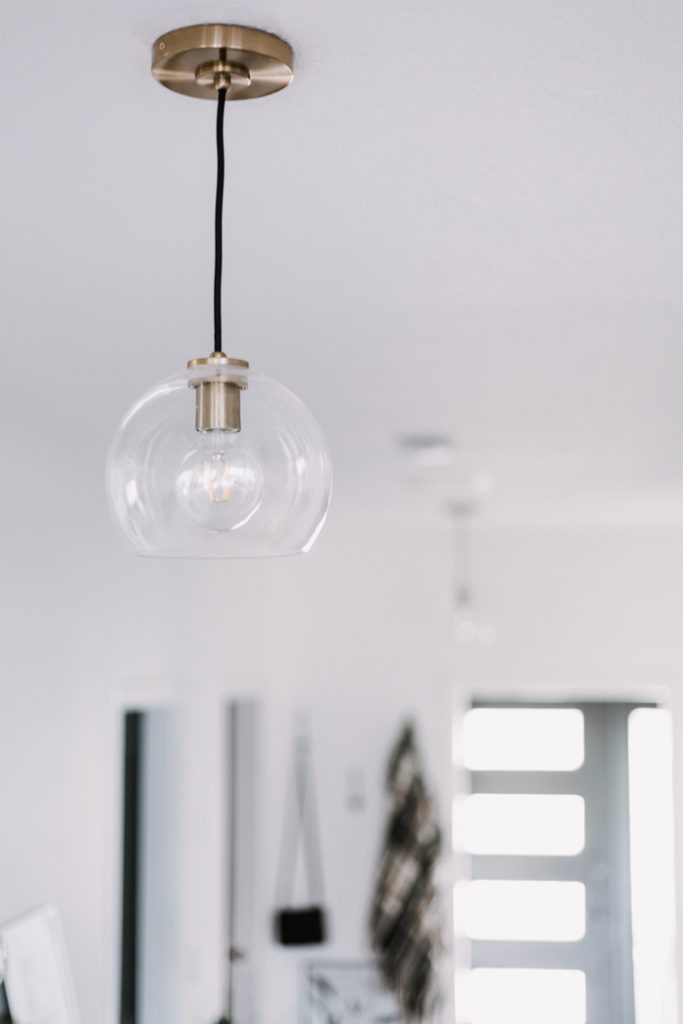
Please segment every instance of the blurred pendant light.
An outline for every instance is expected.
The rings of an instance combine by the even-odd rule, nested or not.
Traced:
[[[454,579],[453,584],[453,626],[456,643],[464,645],[487,646],[496,639],[496,630],[494,624],[482,617],[478,609],[474,591],[472,561],[472,524],[476,506],[471,501],[459,500],[449,502],[448,510],[453,522]]]
[[[331,491],[331,464],[325,439],[315,418],[296,396],[279,383],[251,371],[247,362],[223,354],[221,319],[222,221],[224,178],[223,118],[226,100],[240,100],[266,95],[290,84],[294,57],[288,43],[266,32],[231,25],[201,25],[175,30],[160,37],[153,46],[152,73],[161,84],[184,95],[217,100],[217,182],[215,232],[214,351],[206,357],[191,359],[186,370],[166,379],[142,396],[123,419],[110,449],[107,470],[108,493],[113,514],[131,547],[141,555],[222,558],[295,554],[309,550],[324,524]]]

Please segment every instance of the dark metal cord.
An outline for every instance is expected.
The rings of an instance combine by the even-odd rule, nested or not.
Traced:
[[[223,244],[222,233],[224,184],[225,170],[224,135],[224,113],[226,97],[226,89],[222,88],[218,92],[216,131],[217,155],[217,178],[215,216],[215,263],[214,286],[214,351],[222,353],[222,322],[221,299]]]

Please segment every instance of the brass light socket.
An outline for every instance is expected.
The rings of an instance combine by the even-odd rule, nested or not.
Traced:
[[[241,391],[247,388],[247,379],[239,370],[250,368],[247,361],[229,358],[223,352],[214,352],[208,357],[189,360],[187,369],[196,369],[202,367],[222,367],[208,377],[197,377],[189,381],[190,387],[194,388],[196,393],[196,405],[195,430],[202,432],[220,430],[238,433],[241,429]],[[235,369],[234,373],[229,372],[231,367]]]
[[[195,427],[197,431],[204,432],[214,430],[237,432],[241,430],[241,389],[237,384],[219,379],[199,381],[196,386],[196,414]]]

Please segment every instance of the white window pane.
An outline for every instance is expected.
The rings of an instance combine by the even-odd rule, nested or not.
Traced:
[[[466,767],[472,770],[485,770],[574,771],[583,764],[584,756],[583,714],[579,709],[557,708],[474,708],[465,715],[463,726],[464,760]]]
[[[677,1019],[674,970],[675,934],[674,835],[673,754],[671,713],[661,708],[640,708],[631,712],[628,723],[630,812],[630,844],[635,1001],[637,1024],[672,1024]]]
[[[544,881],[477,880],[456,887],[454,894],[454,910],[456,927],[470,938],[483,940],[528,941],[578,941],[584,937],[586,920],[584,884],[578,882]]]
[[[482,968],[473,971],[468,975],[464,993],[463,1019],[472,1024],[586,1024],[586,984],[585,975],[582,971],[565,970],[496,969]]]
[[[585,844],[585,812],[584,799],[578,795],[474,794],[466,799],[462,808],[464,847],[473,854],[534,855],[555,855],[572,856],[581,852]]]

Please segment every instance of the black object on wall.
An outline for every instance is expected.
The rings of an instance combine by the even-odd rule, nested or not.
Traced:
[[[120,1024],[138,1024],[138,933],[140,854],[141,838],[140,801],[143,748],[143,713],[139,711],[130,711],[125,714],[124,735],[123,847],[123,869],[120,990]]]
[[[326,938],[325,920],[323,908],[316,906],[311,907],[286,909],[278,911],[276,917],[276,935],[279,943],[286,946],[293,946],[314,945],[324,943]]]

